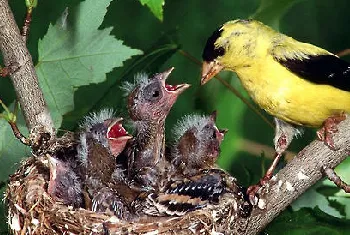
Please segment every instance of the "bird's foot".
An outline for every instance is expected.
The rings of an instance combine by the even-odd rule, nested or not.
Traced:
[[[259,182],[255,185],[249,186],[246,193],[248,195],[249,201],[253,206],[257,205],[259,200],[259,190],[272,178],[273,174],[271,172],[271,174],[267,172],[264,176],[265,177],[261,178]]]
[[[346,119],[346,117],[345,113],[339,113],[341,114],[331,116],[325,120],[321,129],[317,131],[317,136],[319,140],[324,142],[329,148],[333,150],[337,150],[337,149],[334,143],[333,137],[334,133],[338,132],[338,128],[337,125],[342,121]]]
[[[250,186],[247,190],[247,194],[249,198],[250,203],[253,205],[257,205],[259,199],[258,192],[272,177],[275,169],[282,155],[282,153],[276,152],[275,157],[271,165],[268,169],[264,176],[260,180],[258,184]],[[283,141],[283,137],[282,140],[280,137],[281,141]]]
[[[261,189],[262,185],[261,186],[259,182],[258,184],[250,186],[248,188],[246,192],[247,195],[249,199],[249,202],[254,206],[258,204],[259,196],[258,191]]]

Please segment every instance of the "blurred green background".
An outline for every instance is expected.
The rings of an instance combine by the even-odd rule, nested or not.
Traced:
[[[202,88],[199,84],[201,67],[190,58],[200,62],[202,51],[207,39],[215,29],[228,20],[253,17],[298,40],[312,43],[335,53],[350,47],[350,17],[348,12],[350,8],[350,0],[220,0],[215,2],[207,0],[175,1],[165,0],[162,15],[160,11],[162,1],[150,1],[148,6],[143,6],[138,0],[117,0],[111,2],[100,29],[113,27],[111,34],[128,46],[143,51],[143,55],[134,56],[108,74],[105,82],[74,87],[74,109],[63,116],[61,130],[76,130],[83,116],[102,107],[112,107],[125,114],[125,100],[119,87],[123,81],[132,81],[134,74],[141,71],[151,73],[160,72],[172,66],[176,67],[169,80],[169,84],[185,83],[192,84],[190,88],[179,97],[167,120],[166,127],[167,140],[171,140],[171,128],[183,115],[193,113],[209,114],[214,110],[218,111],[218,127],[230,129],[222,145],[222,151],[219,161],[220,165],[231,172],[245,186],[255,183],[268,165],[273,154],[272,142],[274,131],[272,127],[239,99],[219,81],[215,79]],[[265,232],[269,234],[300,234],[350,234],[350,201],[348,196],[334,188],[328,181],[320,182],[270,224]],[[68,6],[69,19],[73,19],[79,10],[79,0],[70,1],[40,1],[34,10],[28,46],[35,64],[39,67],[38,40],[43,38],[47,32],[50,23],[54,24]],[[17,143],[13,138],[6,123],[0,122],[0,161],[0,180],[5,183],[9,174],[13,173],[21,157],[28,156],[30,151]],[[8,106],[14,101],[15,95],[9,79],[0,79],[0,97]],[[304,136],[293,141],[290,151],[297,152],[315,138],[314,130],[306,130]],[[9,1],[18,24],[22,25],[26,9],[23,1],[17,1]],[[242,88],[234,73],[223,72],[219,75],[252,103]],[[0,220],[0,234],[8,234],[4,207],[1,203]],[[346,169],[350,161],[346,161],[337,169],[349,183],[350,175]],[[271,123],[273,119],[258,109]],[[156,18],[149,6],[158,14]],[[25,130],[22,120],[20,127]],[[344,57],[348,62],[350,57]]]

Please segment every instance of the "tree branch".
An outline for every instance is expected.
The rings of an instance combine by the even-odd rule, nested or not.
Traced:
[[[7,0],[0,0],[0,47],[3,57],[5,65],[11,67],[17,68],[12,72],[10,76],[22,109],[26,121],[27,127],[31,130],[35,127],[44,127],[47,132],[53,134],[54,129],[52,120],[47,107],[41,90],[38,83],[38,80],[31,56],[26,47],[26,44],[21,35],[12,13],[9,7]]]
[[[275,217],[310,187],[323,177],[322,168],[334,168],[342,162],[346,157],[350,155],[350,116],[347,114],[347,119],[339,124],[339,132],[333,136],[336,145],[339,149],[335,151],[330,150],[323,142],[316,140],[299,152],[295,158],[290,162],[274,177],[270,181],[266,186],[261,189],[260,198],[258,207],[254,208],[251,216],[247,230],[247,234],[256,234],[269,224]]]

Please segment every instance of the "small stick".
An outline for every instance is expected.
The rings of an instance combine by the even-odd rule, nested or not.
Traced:
[[[31,146],[31,141],[29,139],[22,135],[20,131],[15,122],[8,121],[8,122],[11,127],[14,134],[16,138],[20,140],[24,145]]]
[[[29,34],[30,26],[32,20],[32,16],[33,8],[35,8],[37,5],[37,0],[25,0],[26,5],[27,9],[25,18],[24,23],[23,25],[21,34],[23,38],[24,42],[26,42]]]
[[[324,173],[330,181],[334,182],[335,185],[342,189],[347,193],[350,193],[350,185],[349,185],[340,178],[334,170],[335,169],[323,167],[322,169]]]
[[[15,136],[18,139],[24,144],[28,146],[31,146],[31,141],[20,133],[20,131],[16,124],[16,116],[14,113],[17,111],[15,110],[14,110],[13,114],[8,108],[2,101],[0,98],[0,103],[1,105],[4,109],[7,114],[8,115],[2,114],[0,114],[0,118],[4,118],[9,124],[10,125]],[[15,104],[15,109],[19,106]]]

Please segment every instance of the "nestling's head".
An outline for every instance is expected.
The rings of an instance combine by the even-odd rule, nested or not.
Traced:
[[[190,86],[187,84],[173,85],[169,85],[165,82],[168,77],[174,68],[170,68],[170,69],[162,73],[155,74],[150,79],[144,74],[138,75],[139,77],[136,85],[129,94],[128,99],[128,108],[129,114],[132,120],[137,121],[155,121],[164,120],[171,108],[175,102],[179,94],[180,94]]]
[[[123,150],[128,140],[132,138],[125,129],[122,124],[123,118],[118,117],[114,117],[114,113],[113,110],[107,109],[103,109],[97,113],[93,113],[86,117],[84,122],[81,126],[83,130],[80,136],[81,148],[83,150],[88,151],[87,139],[92,139],[103,146],[110,151],[113,156],[118,156]]]
[[[216,127],[215,123],[216,117],[216,112],[209,116],[191,115],[186,117],[175,126],[174,131],[175,135],[178,140],[173,153],[174,154],[175,164],[185,164],[187,167],[202,168],[213,166],[220,152],[220,145],[227,130],[225,129],[221,130]]]
[[[258,30],[262,27],[271,30],[260,22],[253,20],[235,20],[227,22],[214,31],[212,35],[208,39],[202,54],[203,63],[202,68],[202,73],[201,84],[203,85],[223,69],[234,70],[242,66],[247,66],[252,57],[254,57],[257,52],[255,50],[256,42],[260,36],[265,33],[265,30]]]

